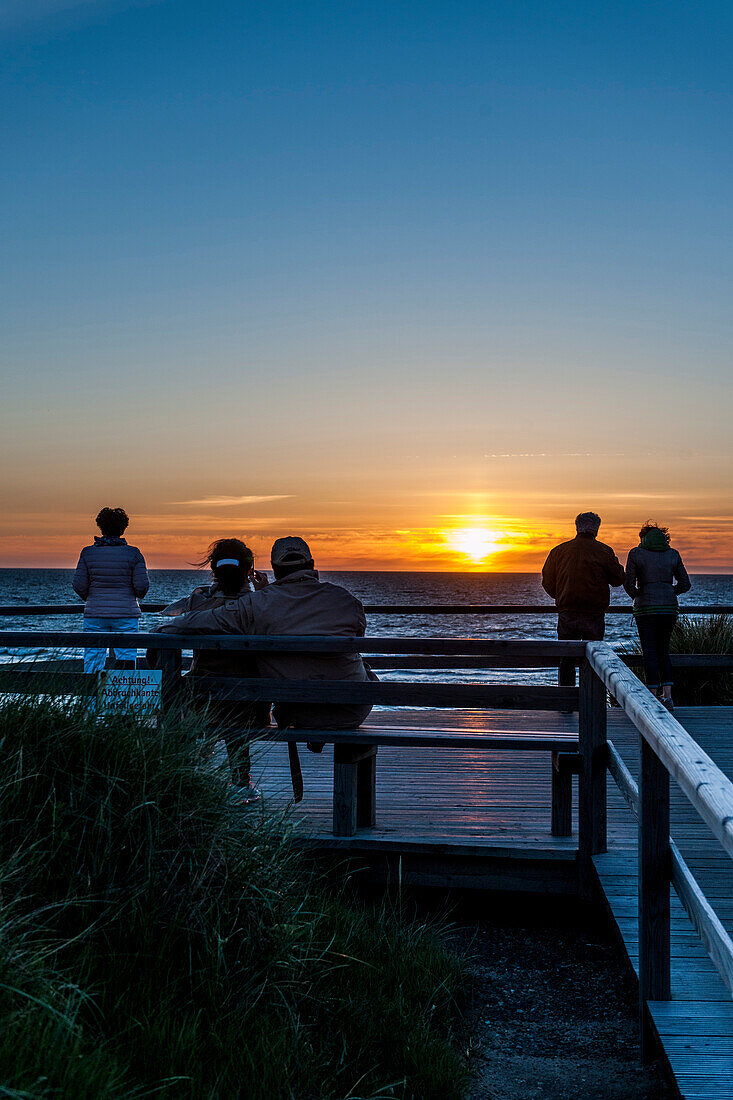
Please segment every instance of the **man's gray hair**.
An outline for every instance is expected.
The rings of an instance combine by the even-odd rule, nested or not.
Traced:
[[[601,525],[601,519],[595,512],[584,512],[577,516],[575,522],[577,533],[587,533],[596,535]]]

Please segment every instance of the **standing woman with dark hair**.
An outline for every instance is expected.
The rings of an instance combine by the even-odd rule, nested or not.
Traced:
[[[673,680],[669,648],[672,632],[678,617],[678,596],[690,590],[691,584],[679,552],[671,547],[668,529],[648,521],[639,532],[640,544],[629,552],[624,588],[634,601],[634,614],[641,644],[647,687],[657,696],[661,686],[661,700],[668,711],[673,711],[672,690]]]
[[[106,507],[99,512],[95,520],[102,535],[95,536],[93,544],[82,549],[72,583],[75,592],[84,602],[84,630],[98,633],[137,632],[141,613],[138,600],[146,595],[150,586],[145,560],[139,549],[129,545],[122,536],[130,521],[124,509]],[[104,668],[107,649],[85,649],[84,672],[97,672]],[[120,667],[135,669],[136,648],[122,648],[109,646]]]
[[[203,560],[195,564],[210,567],[214,583],[198,586],[190,596],[168,606],[163,614],[175,616],[194,610],[211,609],[268,585],[266,574],[255,571],[252,551],[238,538],[219,539],[211,544]],[[207,700],[207,721],[225,740],[234,784],[240,788],[239,802],[247,803],[259,799],[262,793],[252,784],[249,742],[252,729],[270,725],[269,706],[264,704],[214,702]],[[244,652],[231,651],[195,650],[190,675],[195,693],[197,676],[225,676],[256,677],[258,673],[254,656]],[[155,663],[155,651],[148,650],[148,663]]]

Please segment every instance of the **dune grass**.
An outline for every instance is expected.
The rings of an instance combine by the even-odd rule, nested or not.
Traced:
[[[733,654],[733,618],[728,613],[703,617],[680,616],[674,628],[670,642],[670,653],[675,654]],[[675,669],[673,693],[676,704],[684,706],[715,705],[733,705],[733,674],[701,669],[693,670]],[[637,643],[628,650],[635,654],[641,654],[641,646]]]
[[[375,910],[326,881],[289,842],[288,821],[234,805],[228,794],[226,776],[203,764],[196,728],[180,724],[157,730],[129,714],[98,720],[77,706],[64,709],[46,700],[0,703],[0,1094],[12,1097],[132,1098],[145,1096],[315,1100],[390,1097],[419,1100],[465,1096],[467,1065],[456,1047],[453,1028],[463,972],[433,926],[408,919],[385,902]]]

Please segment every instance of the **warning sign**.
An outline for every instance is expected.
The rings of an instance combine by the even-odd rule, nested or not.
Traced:
[[[99,709],[104,711],[125,710],[133,709],[137,712],[147,714],[159,711],[161,700],[162,670],[108,670],[100,675]]]

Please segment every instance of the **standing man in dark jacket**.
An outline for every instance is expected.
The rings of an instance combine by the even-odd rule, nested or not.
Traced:
[[[149,579],[143,555],[137,547],[129,546],[122,536],[130,521],[126,513],[122,508],[103,508],[95,518],[102,536],[95,536],[93,544],[82,549],[72,583],[75,592],[84,602],[84,630],[98,633],[137,632],[141,611],[137,599],[145,596],[149,588]],[[107,649],[85,649],[84,672],[97,672],[104,668]],[[136,649],[109,647],[122,668],[135,668]]]
[[[624,583],[624,571],[612,548],[596,540],[601,521],[599,516],[592,512],[578,514],[575,522],[577,534],[575,538],[552,549],[542,569],[543,589],[555,600],[558,611],[558,639],[603,640],[605,631],[605,613],[610,601],[609,586],[618,587]],[[559,670],[559,683],[564,686],[575,686],[575,663],[570,659],[562,659]]]

